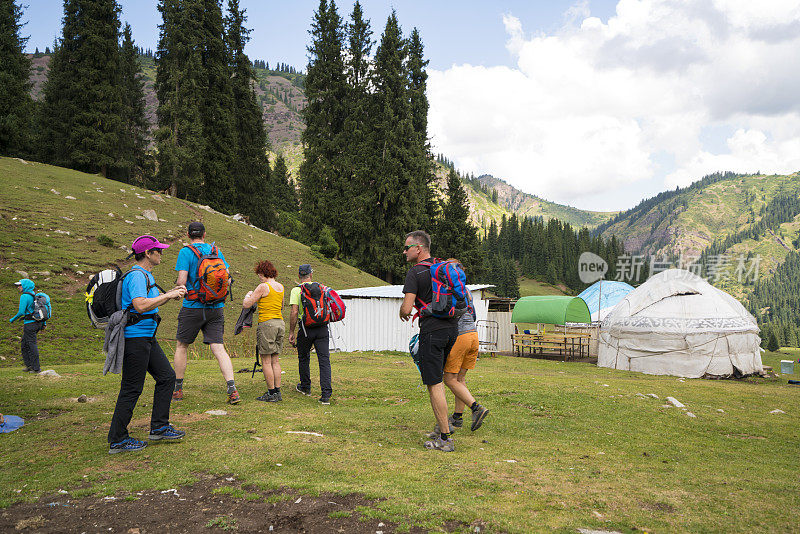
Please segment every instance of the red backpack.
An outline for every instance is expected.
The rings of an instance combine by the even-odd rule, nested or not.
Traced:
[[[327,297],[330,310],[330,322],[337,322],[343,320],[345,316],[346,307],[343,301],[336,291],[330,288],[325,288],[326,297]]]
[[[300,284],[301,294],[301,302],[303,306],[303,324],[307,327],[314,327],[323,326],[331,322],[341,321],[344,317],[346,308],[344,303],[336,291],[316,282]]]
[[[212,242],[210,254],[202,254],[196,246],[188,244],[188,248],[198,257],[197,287],[188,290],[186,296],[187,300],[195,300],[204,304],[216,304],[224,301],[229,292],[230,276],[224,262],[219,256],[218,248]]]

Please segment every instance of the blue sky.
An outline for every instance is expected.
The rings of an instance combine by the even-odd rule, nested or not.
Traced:
[[[615,210],[630,208],[643,198],[687,184],[715,171],[790,173],[800,170],[800,8],[796,0],[774,0],[765,4],[740,0],[635,0],[427,1],[408,0],[394,3],[404,33],[419,28],[429,61],[429,134],[434,152],[443,152],[461,171],[498,176],[524,191],[584,209]],[[241,0],[253,30],[247,52],[253,58],[305,67],[309,25],[318,1],[268,2]],[[50,45],[60,30],[61,0],[30,0],[24,14],[29,51]],[[155,0],[121,0],[123,21],[130,21],[137,44],[155,49],[160,19]],[[385,0],[365,0],[362,4],[377,39],[394,4]],[[340,15],[347,19],[353,4],[339,4]]]
[[[574,2],[560,0],[497,2],[471,0],[459,2],[449,1],[406,1],[393,3],[381,0],[363,0],[362,4],[367,18],[371,20],[374,37],[379,36],[393,5],[405,34],[415,27],[420,30],[432,68],[444,69],[455,63],[468,63],[480,65],[513,65],[513,58],[504,46],[506,37],[502,19],[503,13],[512,13],[529,25],[530,31],[551,31],[561,25],[565,12]],[[318,1],[301,0],[286,2],[268,2],[253,0],[240,0],[240,6],[247,10],[248,26],[253,29],[247,51],[251,58],[286,62],[296,67],[304,68],[307,62],[306,49],[312,15],[319,5]],[[63,9],[62,0],[28,0],[24,18],[28,23],[24,31],[30,36],[28,51],[49,46],[60,32]],[[158,38],[157,25],[161,22],[156,0],[120,0],[122,20],[130,22],[137,45],[155,49]],[[614,1],[591,2],[592,13],[604,18],[614,13]],[[340,15],[347,19],[352,9],[352,3],[337,3]]]

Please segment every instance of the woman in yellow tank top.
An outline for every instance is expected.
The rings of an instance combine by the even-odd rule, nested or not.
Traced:
[[[280,389],[281,383],[281,368],[279,360],[279,355],[282,349],[285,330],[285,325],[282,315],[282,309],[284,293],[284,286],[276,281],[277,271],[269,260],[264,260],[256,265],[255,272],[259,277],[261,282],[254,291],[248,292],[243,301],[243,307],[248,308],[257,303],[257,315],[258,319],[257,336],[258,351],[262,362],[262,370],[268,389],[264,394],[256,399],[267,402],[277,402],[282,400]]]

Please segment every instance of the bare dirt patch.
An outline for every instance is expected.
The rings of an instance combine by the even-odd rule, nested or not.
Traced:
[[[373,508],[379,501],[354,494],[346,495],[324,494],[317,496],[300,495],[289,490],[263,491],[243,486],[231,477],[204,476],[200,481],[191,486],[162,491],[152,490],[109,497],[91,497],[72,499],[69,494],[57,494],[46,496],[34,503],[17,503],[0,512],[0,531],[7,532],[21,529],[25,532],[137,532],[141,534],[160,532],[180,533],[263,532],[339,532],[356,533],[395,532],[398,524],[362,516],[358,507]],[[449,530],[464,529],[464,524],[442,525]],[[408,532],[421,533],[426,531],[412,527]]]
[[[640,501],[640,505],[643,509],[652,511],[668,513],[674,513],[678,510],[675,507],[667,503],[660,502],[656,502]]]

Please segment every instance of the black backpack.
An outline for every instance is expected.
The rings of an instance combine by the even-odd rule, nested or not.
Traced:
[[[132,269],[123,274],[117,266],[112,269],[108,269],[94,275],[88,283],[85,295],[87,314],[94,328],[105,328],[111,315],[121,309],[122,280],[134,270]],[[146,317],[134,311],[131,306],[129,313],[128,326],[134,325]],[[147,293],[154,287],[164,293],[163,289],[157,284],[150,284],[148,276],[147,287]],[[154,319],[158,322],[160,318],[156,313]]]

